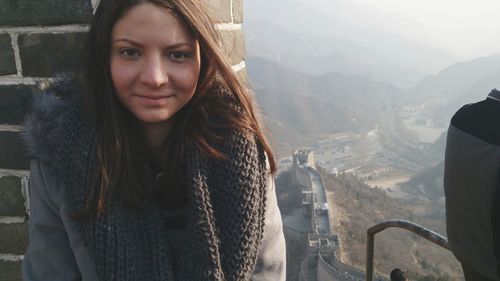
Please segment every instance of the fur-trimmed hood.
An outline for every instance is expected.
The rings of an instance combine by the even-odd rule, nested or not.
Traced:
[[[75,85],[73,79],[65,78],[67,79],[57,78],[55,81],[47,85],[39,85],[40,89],[35,91],[31,111],[27,116],[24,122],[24,129],[21,135],[27,148],[30,158],[52,163],[59,163],[59,159],[61,142],[61,136],[64,131],[63,123],[67,118],[68,111],[82,109],[82,105],[78,101],[78,90]]]

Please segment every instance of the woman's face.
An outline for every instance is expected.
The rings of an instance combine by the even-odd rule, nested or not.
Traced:
[[[123,106],[136,116],[145,128],[158,127],[170,128],[173,116],[192,98],[195,92],[200,70],[200,48],[198,42],[184,23],[173,13],[168,9],[149,3],[143,3],[134,7],[118,20],[112,30],[111,45],[111,75],[115,90],[119,99]]]

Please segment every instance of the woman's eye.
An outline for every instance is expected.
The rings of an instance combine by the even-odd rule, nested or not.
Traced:
[[[139,50],[131,48],[125,48],[127,49],[122,49],[118,52],[123,56],[129,58],[134,58],[140,56]]]
[[[176,51],[169,53],[169,58],[170,58],[176,61],[183,61],[191,57],[190,53],[189,52],[181,51]]]

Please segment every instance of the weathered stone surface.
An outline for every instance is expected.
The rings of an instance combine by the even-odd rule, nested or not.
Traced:
[[[89,22],[92,14],[91,0],[73,0],[69,1],[57,0],[7,0],[5,1],[1,1],[0,8],[0,26],[20,26],[43,25],[55,25],[75,23],[84,23]]]
[[[3,75],[16,74],[16,67],[15,62],[14,51],[12,47],[11,40],[9,34],[0,34],[0,75]]]
[[[6,224],[0,223],[0,253],[5,253],[19,255],[24,254],[28,243],[28,230],[27,223],[22,223]]]
[[[244,82],[244,83],[248,84],[250,83],[249,80],[248,75],[246,69],[246,68],[243,69],[237,72],[237,74]]]
[[[25,149],[22,141],[18,132],[1,131],[0,134],[0,169],[8,169],[29,170],[29,160]]]
[[[22,123],[26,114],[29,110],[33,99],[32,91],[33,92],[32,87],[24,85],[0,85],[0,124],[7,124],[16,125]]]
[[[23,72],[23,76],[44,77],[50,77],[57,73],[75,70],[81,65],[82,50],[86,37],[86,33],[67,33],[63,34],[25,34],[18,37],[19,46]]]
[[[221,31],[221,35],[223,46],[224,52],[229,56],[229,60],[232,65],[237,64],[244,60],[245,56],[245,46],[244,35],[242,30],[233,30],[229,31]]]
[[[24,203],[24,197],[22,193],[22,189],[21,178],[14,176],[4,176],[0,178],[0,216],[25,216],[26,214]]]
[[[242,23],[243,21],[243,0],[232,0],[233,2],[233,17],[234,23]],[[252,0],[248,0],[250,1]]]
[[[209,12],[214,16],[214,20],[218,23],[227,23],[231,22],[231,1],[233,0],[205,0]]]
[[[21,272],[21,261],[12,262],[10,261],[1,261],[0,259],[0,280],[5,281],[22,281]]]

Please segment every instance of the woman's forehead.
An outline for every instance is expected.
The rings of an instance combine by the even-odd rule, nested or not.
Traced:
[[[186,41],[186,43],[196,41],[189,27],[170,9],[147,2],[138,5],[132,8],[119,19],[113,27],[112,36],[113,41],[123,37],[131,39],[140,40],[171,41]]]

